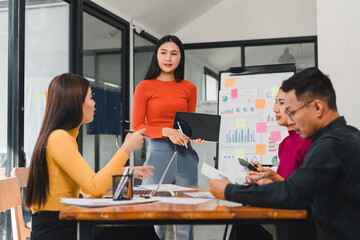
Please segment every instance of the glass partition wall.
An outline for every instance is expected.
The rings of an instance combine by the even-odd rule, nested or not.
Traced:
[[[134,34],[134,91],[136,87],[144,78],[148,69],[155,47],[154,41],[151,41],[138,34]],[[134,165],[139,166],[143,165],[146,155],[146,148],[147,144],[146,139],[142,148],[134,152]],[[138,179],[135,179],[135,184],[139,184],[142,182]],[[132,108],[129,113],[132,114]]]
[[[33,0],[27,0],[25,14],[25,70],[24,99],[24,149],[26,162],[26,166],[30,166],[31,157],[42,123],[45,111],[46,101],[45,97],[48,89],[49,84],[54,77],[58,75],[69,71],[69,4],[59,0],[37,2]]]
[[[95,171],[102,169],[116,152],[122,141],[122,131],[121,127],[124,114],[122,111],[122,96],[124,87],[122,84],[122,56],[124,51],[122,41],[123,31],[87,13],[84,13],[83,22],[83,75],[90,81],[93,94],[93,98],[96,102],[96,112],[94,118],[94,122],[83,126],[83,155],[85,159]]]
[[[0,2],[0,85],[2,86],[0,89],[0,137],[1,135],[0,142],[0,178],[5,177],[5,171],[7,164],[6,165],[7,155],[7,116],[8,94],[8,17],[9,19],[8,12],[8,1]]]
[[[1,1],[0,4],[0,85],[2,86],[0,89],[0,149],[0,178],[6,177],[6,168],[11,167],[7,160],[7,132],[8,104],[8,20],[9,16],[8,1]],[[11,236],[10,224],[9,220],[10,210],[5,212],[0,212],[0,240],[9,239]]]

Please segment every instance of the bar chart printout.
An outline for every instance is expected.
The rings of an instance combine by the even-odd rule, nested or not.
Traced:
[[[256,142],[255,137],[255,131],[256,130],[247,128],[248,129],[236,129],[232,131],[230,129],[226,134],[226,143],[252,143]]]

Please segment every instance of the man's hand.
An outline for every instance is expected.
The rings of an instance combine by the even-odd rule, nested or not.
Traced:
[[[227,185],[231,183],[228,179],[224,178],[220,180],[215,179],[211,179],[208,181],[209,185],[209,190],[216,198],[220,199],[225,200],[225,189]]]

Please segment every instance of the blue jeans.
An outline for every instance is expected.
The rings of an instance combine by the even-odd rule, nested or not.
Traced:
[[[149,179],[144,180],[142,184],[158,184],[174,152],[177,150],[178,152],[165,177],[163,183],[166,184],[174,184],[184,186],[198,185],[198,163],[199,159],[197,154],[191,146],[189,141],[187,150],[185,147],[175,145],[168,139],[152,139],[149,141],[146,159],[144,165],[150,165],[155,167],[155,169],[151,171],[155,174]],[[193,225],[174,225],[174,230],[177,240],[193,240]],[[165,240],[165,226],[160,225],[155,227],[155,231],[161,240]]]

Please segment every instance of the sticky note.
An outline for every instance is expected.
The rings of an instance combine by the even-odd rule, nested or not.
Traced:
[[[44,91],[45,100],[47,101],[48,93],[48,91]]]
[[[242,117],[240,118],[236,118],[236,128],[242,128],[246,127],[246,118]]]
[[[34,95],[34,100],[36,103],[40,102],[40,95],[37,91]]]
[[[256,132],[265,132],[267,131],[266,122],[258,122],[260,123],[256,123]]]
[[[266,144],[256,144],[255,154],[259,154],[262,155],[266,154]]]
[[[238,96],[238,90],[236,89],[231,89],[231,98],[234,99],[232,98],[237,98]]]
[[[235,79],[233,78],[228,78],[226,79],[225,80],[224,87],[234,87],[234,83]]]
[[[281,132],[279,131],[272,131],[274,132],[270,132],[270,140],[273,141],[280,141],[281,139]]]
[[[235,158],[245,158],[245,149],[243,148],[238,148],[240,149],[235,149],[235,153],[234,156],[235,154]]]
[[[278,92],[280,87],[278,86],[272,86],[271,91],[273,97],[277,97],[276,96]]]
[[[256,99],[255,102],[255,108],[257,109],[261,109],[265,108],[265,99]]]

